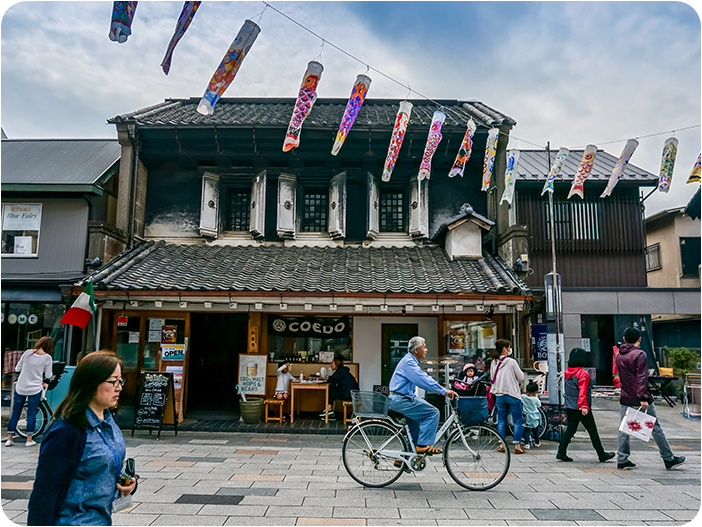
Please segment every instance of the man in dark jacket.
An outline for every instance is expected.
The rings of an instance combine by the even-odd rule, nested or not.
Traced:
[[[343,358],[337,355],[333,360],[331,367],[334,372],[328,379],[329,387],[329,397],[328,406],[329,416],[333,418],[334,414],[333,408],[335,400],[347,401],[351,401],[351,391],[360,389],[358,383],[349,368],[343,365]],[[324,411],[319,417],[325,417]]]
[[[640,407],[651,416],[657,417],[652,395],[648,392],[648,365],[646,353],[640,349],[641,335],[638,329],[630,327],[625,330],[623,343],[616,358],[616,362],[621,382],[620,409],[620,422],[624,418],[627,408],[637,409]],[[658,420],[656,421],[652,434],[667,469],[671,469],[684,463],[686,458],[682,456],[676,457],[672,452]],[[630,436],[618,431],[618,469],[633,469],[636,465],[628,459],[630,454]]]

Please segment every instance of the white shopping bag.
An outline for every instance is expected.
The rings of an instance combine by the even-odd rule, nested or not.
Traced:
[[[648,442],[650,440],[657,418],[644,412],[638,411],[642,408],[640,406],[638,410],[630,407],[627,410],[618,430],[635,438]]]

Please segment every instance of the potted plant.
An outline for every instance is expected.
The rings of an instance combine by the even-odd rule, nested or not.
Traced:
[[[685,375],[700,361],[700,355],[697,353],[685,347],[673,348],[666,346],[664,347],[669,364],[673,367],[674,374],[680,378],[675,384],[677,385],[679,394],[682,394],[682,391],[685,379]]]

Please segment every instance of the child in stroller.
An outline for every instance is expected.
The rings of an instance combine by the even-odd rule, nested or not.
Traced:
[[[472,363],[467,363],[459,373],[453,382],[453,389],[461,396],[486,396],[486,389],[487,381],[486,374],[476,369],[475,365]]]

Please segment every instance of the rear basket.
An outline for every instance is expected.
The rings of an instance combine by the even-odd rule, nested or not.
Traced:
[[[351,393],[354,414],[359,417],[370,418],[382,418],[387,416],[390,400],[389,398],[377,392],[361,391],[353,390]]]
[[[485,422],[488,418],[489,414],[487,406],[487,397],[478,397],[462,396],[458,398],[458,411],[461,422],[467,426],[473,426]]]

